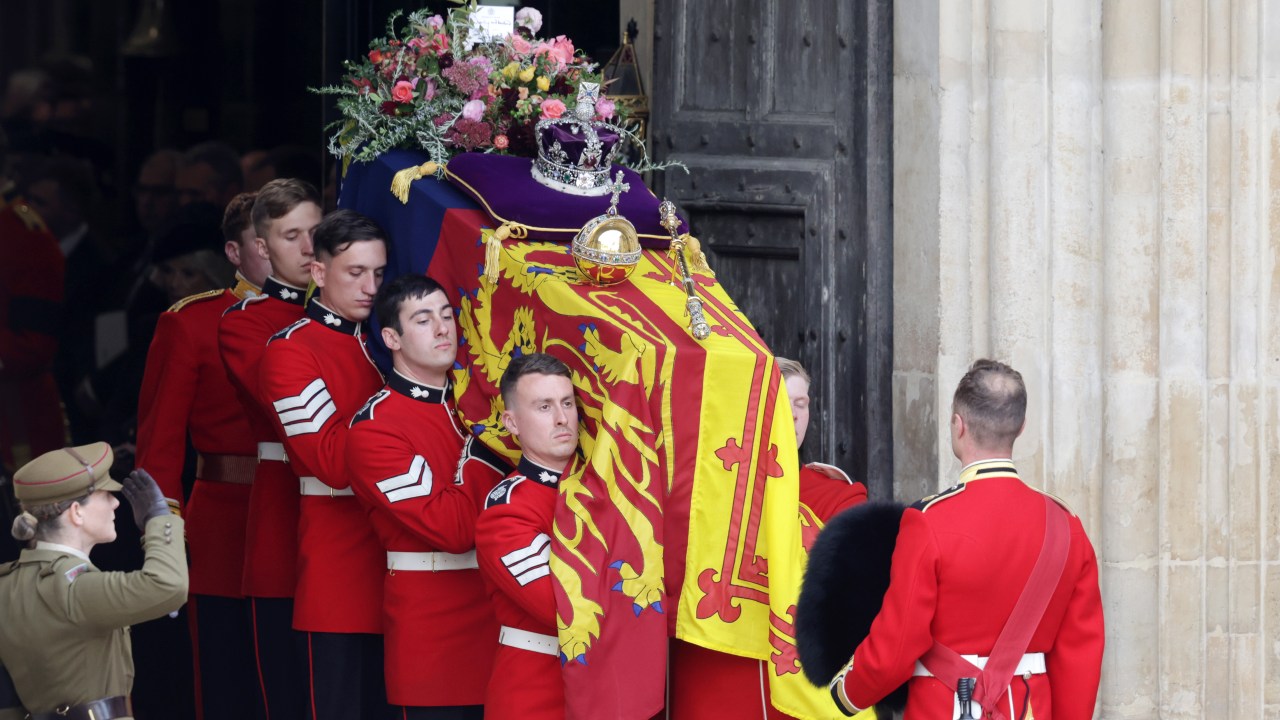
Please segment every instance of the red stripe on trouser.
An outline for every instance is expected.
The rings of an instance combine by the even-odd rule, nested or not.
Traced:
[[[307,632],[308,663],[309,675],[308,681],[311,711],[311,716],[313,720],[317,718],[315,694],[314,662],[312,646],[312,633]]]
[[[270,720],[270,704],[267,700],[267,695],[265,679],[263,674],[259,643],[259,635],[257,617],[257,598],[250,598],[251,615],[254,646],[255,663],[263,700],[262,704],[265,720]]]

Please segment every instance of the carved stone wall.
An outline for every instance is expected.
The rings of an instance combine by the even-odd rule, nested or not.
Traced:
[[[1030,394],[1029,418],[1014,456],[1028,480],[1066,498],[1082,517],[1099,554],[1109,635],[1098,715],[1105,718],[1280,718],[1280,458],[1280,395],[1280,285],[1272,227],[1280,231],[1280,3],[1259,0],[896,0],[894,10],[894,426],[895,494],[908,499],[951,484],[958,468],[949,448],[950,395],[970,360],[985,355],[1007,360],[1024,374]]]

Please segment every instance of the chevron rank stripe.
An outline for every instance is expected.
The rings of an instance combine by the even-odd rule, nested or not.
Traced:
[[[529,546],[509,553],[502,557],[503,563],[516,580],[523,586],[535,580],[549,575],[550,539],[548,535],[540,532]]]
[[[430,467],[423,456],[417,455],[413,460],[408,472],[375,483],[379,490],[385,494],[389,502],[393,503],[408,499],[429,495],[431,491],[433,475]]]
[[[286,435],[290,437],[297,435],[317,432],[336,411],[336,407],[323,380],[318,378],[313,381],[298,395],[284,398],[273,402]]]

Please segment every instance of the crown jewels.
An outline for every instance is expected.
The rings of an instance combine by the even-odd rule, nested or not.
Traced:
[[[538,182],[559,191],[580,196],[602,196],[610,193],[610,169],[621,148],[618,128],[611,123],[595,120],[595,104],[599,97],[599,83],[583,82],[579,88],[575,107],[571,113],[559,119],[540,120],[535,127],[538,143],[538,155],[531,167],[532,177]]]
[[[606,186],[605,190],[613,195],[607,212],[588,221],[573,240],[572,253],[577,267],[582,276],[594,284],[604,286],[616,284],[626,280],[637,266],[642,252],[637,233],[632,223],[618,213],[617,206],[620,195],[630,189],[630,185],[623,182],[623,172],[619,169],[616,180]]]

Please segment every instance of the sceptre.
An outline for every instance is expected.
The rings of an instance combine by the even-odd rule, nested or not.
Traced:
[[[690,330],[695,339],[704,340],[710,336],[710,329],[705,317],[701,300],[697,295],[694,281],[689,269],[685,254],[685,241],[678,233],[680,221],[674,204],[664,198],[659,207],[660,223],[671,234],[671,250],[676,258],[686,293],[686,308],[691,320]]]

